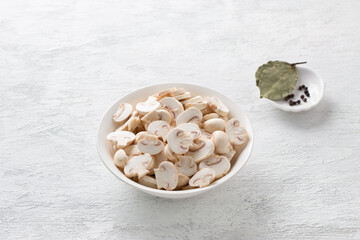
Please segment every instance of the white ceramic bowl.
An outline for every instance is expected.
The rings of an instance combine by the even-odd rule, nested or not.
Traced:
[[[288,102],[287,102],[282,99],[274,101],[267,99],[273,106],[284,111],[297,112],[305,111],[309,110],[319,104],[323,96],[324,88],[324,83],[320,76],[310,69],[305,67],[296,67],[298,71],[299,75],[299,79],[295,88],[293,92],[295,96],[292,100],[296,100],[300,99],[300,95],[304,95],[304,92],[298,90],[299,86],[303,85],[303,84],[307,86],[311,97],[307,97],[307,102],[301,101],[301,104],[299,105],[290,106]]]
[[[107,168],[118,178],[124,182],[142,191],[155,196],[166,198],[185,198],[195,196],[215,188],[228,180],[236,174],[244,165],[250,156],[253,146],[253,142],[254,140],[252,128],[249,120],[239,106],[227,97],[211,89],[191,84],[175,83],[166,83],[145,87],[143,88],[124,96],[117,101],[107,110],[102,119],[98,128],[97,143],[97,147],[100,157]],[[202,188],[198,188],[189,190],[169,191],[155,189],[141,185],[126,177],[113,163],[113,156],[114,152],[112,149],[111,143],[106,139],[106,135],[111,132],[116,128],[116,124],[112,120],[112,116],[120,103],[131,103],[134,107],[137,102],[144,101],[147,97],[160,91],[171,87],[184,88],[190,91],[193,95],[210,96],[214,96],[220,99],[229,109],[231,114],[230,117],[237,117],[240,121],[241,125],[246,129],[249,135],[249,141],[245,149],[239,156],[235,156],[232,162],[232,166],[228,174],[213,183],[209,186]]]

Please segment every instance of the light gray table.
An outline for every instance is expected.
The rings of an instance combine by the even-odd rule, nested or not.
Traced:
[[[360,239],[360,107],[360,81],[358,77],[360,60],[360,1],[212,1],[135,1],[32,1],[2,0],[0,4],[0,188],[0,239],[261,239]],[[107,107],[121,96],[146,85],[162,82],[191,82],[204,85],[225,93],[241,105],[252,122],[255,134],[255,144],[252,157],[240,173],[222,187],[195,198],[176,201],[156,198],[137,191],[116,179],[101,163],[96,152],[95,140],[97,124]],[[254,77],[257,67],[268,60],[308,61],[308,66],[321,75],[326,83],[325,96],[320,105],[311,111],[295,114],[275,110],[265,101],[259,99]]]

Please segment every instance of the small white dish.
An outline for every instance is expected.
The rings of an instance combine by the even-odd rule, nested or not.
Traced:
[[[237,104],[222,94],[211,89],[196,85],[180,83],[166,83],[145,87],[143,88],[124,96],[114,103],[105,113],[98,127],[97,142],[97,147],[99,155],[105,166],[118,178],[124,182],[142,191],[155,196],[166,198],[185,198],[195,196],[215,188],[216,187],[221,185],[235,175],[245,164],[249,158],[253,147],[254,138],[252,128],[249,120]],[[120,103],[129,103],[134,104],[147,98],[147,96],[152,95],[164,89],[171,88],[171,87],[184,88],[190,91],[193,95],[210,96],[214,96],[218,98],[229,108],[230,112],[229,119],[232,117],[237,117],[240,121],[241,125],[247,130],[249,137],[249,141],[246,147],[241,154],[234,157],[231,162],[232,166],[228,174],[206,187],[188,190],[172,191],[161,190],[155,189],[141,185],[125,176],[115,165],[113,161],[114,150],[112,150],[111,142],[106,139],[106,135],[110,132],[114,131],[116,125],[112,120],[112,116]]]
[[[277,100],[275,101],[267,99],[273,106],[284,111],[297,112],[305,111],[309,110],[319,104],[323,96],[324,88],[324,83],[321,77],[312,70],[308,68],[304,67],[300,67],[296,66],[299,74],[299,78],[296,87],[292,93],[296,96],[290,100],[296,100],[300,99],[302,104],[298,105],[290,106],[288,101],[286,101],[283,99]],[[307,86],[311,97],[306,97],[303,90],[299,91],[298,88],[302,85]],[[299,96],[303,95],[307,98],[307,102],[303,102]]]

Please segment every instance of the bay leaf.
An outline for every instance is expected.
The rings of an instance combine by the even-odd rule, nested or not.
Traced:
[[[264,64],[258,68],[255,74],[256,80],[256,86],[258,86],[261,76],[262,73],[265,68],[271,67],[275,65],[280,65],[284,63],[285,63],[287,62],[277,61],[270,61],[265,64]]]

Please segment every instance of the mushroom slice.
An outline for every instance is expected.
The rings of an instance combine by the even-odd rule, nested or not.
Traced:
[[[219,118],[212,118],[214,119],[210,119],[204,122],[204,129],[209,132],[212,133],[215,131],[224,131],[225,129],[225,121],[223,119]]]
[[[211,108],[217,113],[221,116],[227,116],[229,112],[229,110],[218,98],[214,97],[208,97],[207,100],[208,103]]]
[[[164,152],[168,160],[173,161],[171,162],[176,162],[178,159],[176,154],[170,149],[169,145],[166,145],[164,149]]]
[[[203,129],[201,129],[201,136],[199,137],[206,139],[211,139],[212,138],[212,134]]]
[[[127,103],[121,103],[118,107],[118,108],[114,114],[113,113],[113,118],[114,122],[122,122],[127,119],[130,115],[133,109],[132,105]]]
[[[156,97],[150,96],[149,96],[147,100],[144,102],[139,102],[136,106],[136,110],[142,115],[144,115],[150,112],[159,108],[160,107],[160,103],[158,102]]]
[[[112,141],[117,144],[117,148],[123,148],[127,146],[133,142],[135,138],[135,136],[132,132],[126,131],[114,131],[116,132],[112,132],[107,135],[107,139]]]
[[[216,155],[208,158],[202,161],[199,165],[199,169],[203,169],[210,168],[215,170],[215,178],[220,178],[228,173],[230,169],[230,163],[229,159],[224,156],[220,156]]]
[[[164,143],[157,138],[156,136],[149,134],[144,134],[144,136],[137,144],[139,150],[143,153],[147,153],[151,155],[155,155],[159,153],[160,153],[164,146]]]
[[[125,146],[124,150],[127,156],[135,156],[140,155],[142,154],[138,148],[137,145],[130,145],[126,147]]]
[[[189,150],[185,155],[188,156],[192,157],[195,163],[198,163],[203,160],[207,158],[213,154],[214,152],[215,147],[213,142],[211,140],[199,138],[194,140],[194,144],[191,146]]]
[[[192,143],[192,136],[183,130],[177,128],[173,128],[169,133],[167,139],[168,145],[173,152],[177,154],[182,154],[186,153],[189,149],[189,147]]]
[[[124,174],[128,177],[136,177],[141,178],[150,172],[149,170],[153,168],[154,164],[154,161],[150,154],[143,154],[145,155],[134,156],[129,159],[124,168]]]
[[[185,107],[185,109],[187,109],[191,107],[194,107],[200,110],[203,110],[207,108],[208,104],[205,102],[201,102],[199,103],[188,103],[184,105]]]
[[[156,121],[154,121],[149,124],[148,128],[148,132],[162,138],[165,142],[166,141],[168,133],[170,129],[170,126],[168,122],[160,120]]]
[[[142,132],[138,132],[135,136],[135,141],[133,142],[137,143],[142,139],[146,136],[144,135],[150,134],[146,131],[140,131]]]
[[[219,118],[219,115],[216,113],[212,113],[204,115],[203,120],[208,121],[206,120],[217,118]]]
[[[178,183],[178,174],[177,170],[174,165],[174,164],[168,161],[163,161],[159,166],[159,168],[155,169],[154,170],[157,184],[157,188],[160,189],[164,188],[166,190],[174,190],[176,187]]]
[[[139,178],[138,183],[145,186],[152,188],[157,188],[157,183],[155,178],[154,177],[146,176],[146,175],[141,178]]]
[[[189,185],[193,187],[203,187],[207,186],[213,182],[215,178],[216,174],[215,170],[211,168],[204,168],[196,173],[189,181]]]
[[[184,94],[188,91],[187,90],[183,88],[176,88],[178,89],[174,88],[176,89],[170,93],[170,97],[171,95],[172,97]]]
[[[230,160],[228,161],[232,161],[232,160],[236,153],[236,152],[231,146],[231,150],[230,148],[229,152],[222,154],[221,155],[226,157]]]
[[[173,98],[169,97],[166,97],[160,100],[161,107],[162,107],[166,110],[171,114],[172,119],[176,120],[176,119],[180,113],[182,113],[184,110],[183,105],[177,100]]]
[[[197,170],[197,166],[191,157],[187,156],[177,156],[179,157],[179,161],[176,163],[175,164],[176,169],[177,167],[178,172],[184,175],[189,177],[193,176],[196,172]]]
[[[131,131],[132,132],[140,125],[141,121],[139,117],[131,117],[128,122],[128,131]]]
[[[184,175],[180,173],[178,175],[178,183],[176,189],[180,189],[185,186],[188,185],[189,181],[189,177]]]
[[[165,155],[165,151],[164,149],[158,154],[154,155],[155,160],[154,167],[154,168],[158,168],[161,162],[167,161],[168,159],[166,153]]]
[[[246,145],[249,139],[247,131],[242,127],[240,126],[240,122],[238,119],[234,118],[233,118],[229,120],[226,125],[226,130],[225,130],[229,137],[232,144],[236,146],[242,146]]]
[[[177,128],[182,130],[189,134],[194,138],[200,137],[201,135],[201,131],[198,125],[194,123],[183,123],[178,126],[177,127]]]
[[[190,92],[186,92],[180,95],[174,96],[173,98],[180,101],[181,100],[187,99],[191,97],[191,93]]]
[[[215,146],[215,153],[218,153],[223,154],[229,152],[231,148],[231,145],[230,140],[228,136],[225,132],[221,131],[214,131],[212,135],[212,141],[214,142]]]
[[[181,190],[188,190],[196,188],[195,187],[188,185],[183,187],[182,186]]]
[[[169,88],[171,89],[166,89],[161,91],[157,94],[159,97],[163,97],[169,95],[175,91],[176,91],[176,88]]]
[[[150,123],[157,120],[161,120],[165,121],[169,123],[171,122],[171,115],[168,111],[163,109],[158,109],[160,110],[155,110],[147,114],[143,117],[140,119],[144,122],[146,122]]]
[[[124,168],[125,165],[128,160],[128,156],[127,155],[123,149],[120,149],[115,153],[114,158],[114,163],[117,167],[122,168]]]
[[[189,103],[198,103],[203,102],[203,98],[200,96],[196,96],[187,100],[183,100],[182,103],[184,105],[188,104]]]
[[[183,123],[190,123],[190,122],[198,124],[202,119],[202,115],[203,116],[201,112],[198,108],[192,107],[190,107],[179,115],[176,120],[176,124],[179,125]]]
[[[208,107],[202,110],[201,111],[203,115],[206,115],[214,112],[209,106]]]

